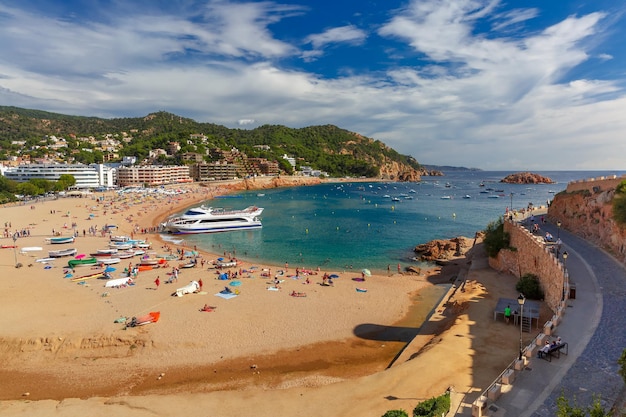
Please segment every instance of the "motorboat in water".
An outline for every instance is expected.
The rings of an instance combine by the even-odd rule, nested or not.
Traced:
[[[264,209],[253,205],[242,210],[226,210],[222,208],[215,208],[202,206],[190,208],[182,215],[170,218],[164,225],[164,229],[168,232],[176,234],[184,234],[205,233],[222,232],[240,230],[258,229],[262,227],[259,217],[262,213]]]

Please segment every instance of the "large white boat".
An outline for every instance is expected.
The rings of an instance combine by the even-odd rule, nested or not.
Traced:
[[[257,229],[263,227],[259,218],[264,209],[255,206],[251,206],[241,210],[226,210],[222,208],[216,208],[201,206],[188,209],[185,213],[179,216],[170,218],[164,225],[167,232],[179,234],[208,233],[242,230]]]

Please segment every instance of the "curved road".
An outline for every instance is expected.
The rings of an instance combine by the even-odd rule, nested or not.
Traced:
[[[613,405],[623,386],[623,381],[618,372],[619,367],[617,362],[626,346],[626,271],[623,265],[601,249],[578,237],[561,229],[560,234],[570,255],[566,264],[572,280],[577,286],[577,293],[587,286],[585,280],[590,280],[595,290],[596,300],[602,305],[588,306],[581,305],[581,313],[592,314],[600,310],[599,321],[586,346],[581,346],[584,350],[567,371],[560,383],[531,415],[535,417],[556,415],[556,400],[563,394],[571,400],[575,398],[580,405],[591,404],[594,396],[599,396],[605,409]],[[554,227],[548,226],[548,230],[555,235],[560,232]],[[575,310],[577,299],[569,300],[569,305]],[[567,326],[577,330],[575,317],[570,317],[575,320]],[[569,321],[570,310],[569,306],[563,321]],[[579,329],[582,338],[584,329]]]
[[[567,307],[562,321],[555,330],[553,336],[561,336],[569,345],[569,354],[549,362],[533,357],[526,371],[522,372],[513,384],[513,389],[498,399],[495,405],[502,411],[498,415],[526,417],[551,417],[556,415],[558,398],[563,395],[574,405],[584,406],[591,405],[595,397],[599,397],[605,411],[615,404],[624,385],[623,379],[619,376],[617,362],[626,346],[626,270],[622,264],[601,249],[570,233],[551,224],[542,225],[542,233],[548,231],[555,236],[559,234],[569,255],[565,263],[570,275],[570,281],[576,285],[576,298],[568,300]]]

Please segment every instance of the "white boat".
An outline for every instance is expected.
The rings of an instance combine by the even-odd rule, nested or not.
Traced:
[[[125,251],[121,252],[117,252],[115,255],[117,257],[121,259],[126,259],[131,258],[135,256],[135,252],[133,251]]]
[[[109,244],[109,248],[120,250],[127,250],[132,249],[133,245],[129,243],[126,243],[114,242]]]
[[[48,254],[50,258],[55,258],[75,255],[77,253],[77,249],[76,248],[72,248],[70,249],[65,249],[61,250],[49,251]]]
[[[107,258],[102,258],[98,259],[98,263],[101,264],[108,265],[120,263],[121,259],[118,257],[109,257]]]
[[[95,252],[90,254],[92,256],[97,257],[101,257],[114,255],[118,253],[118,249],[116,248],[109,248],[107,249],[100,249]]]
[[[440,199],[444,199],[447,200],[451,199],[451,196],[441,196]]]
[[[207,233],[241,230],[260,229],[262,225],[259,217],[264,209],[255,206],[251,206],[242,210],[226,210],[222,208],[216,208],[201,206],[189,209],[182,215],[168,219],[164,226],[165,230],[171,233],[180,234]]]
[[[20,253],[25,253],[41,251],[44,249],[41,247],[24,247],[20,249]]]
[[[129,236],[111,236],[110,239],[111,242],[126,242],[131,239],[130,238]]]
[[[141,242],[137,242],[133,243],[133,247],[138,248],[142,248],[146,249],[151,247],[151,243],[143,241],[139,241]]]
[[[67,237],[56,237],[46,238],[46,241],[51,244],[58,244],[73,243],[75,240],[74,236],[69,236]]]
[[[466,199],[470,199],[471,197],[471,196],[467,194],[462,198]]]

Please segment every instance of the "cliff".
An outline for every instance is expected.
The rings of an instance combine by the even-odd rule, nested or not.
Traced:
[[[615,185],[609,187],[596,181],[591,189],[584,189],[571,192],[565,191],[557,194],[551,204],[548,211],[548,218],[553,222],[561,221],[561,227],[605,249],[622,262],[626,262],[626,230],[618,225],[613,219],[612,203],[615,192]]]

